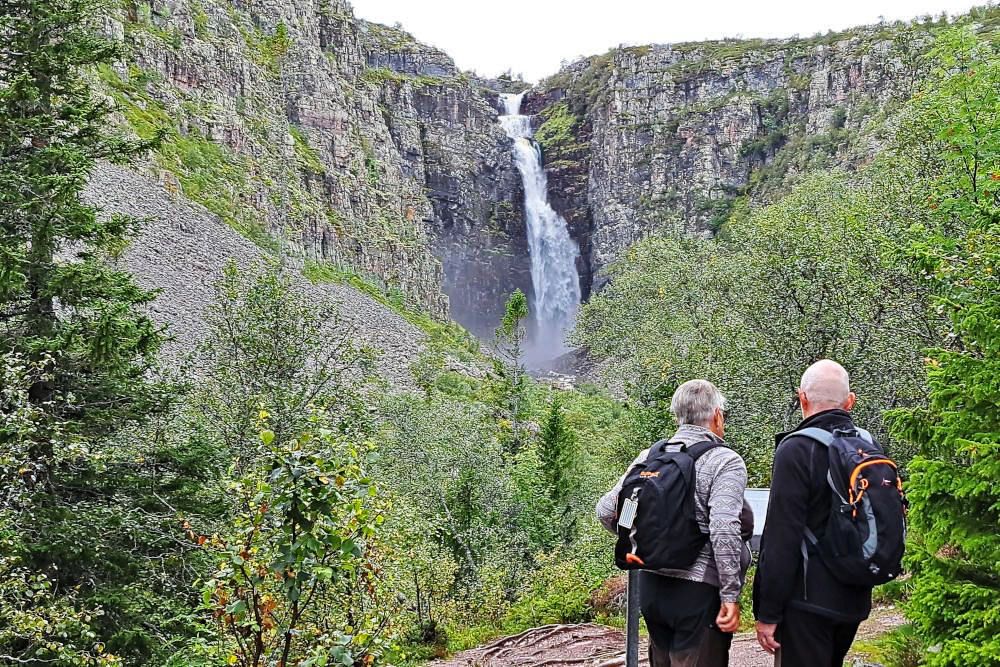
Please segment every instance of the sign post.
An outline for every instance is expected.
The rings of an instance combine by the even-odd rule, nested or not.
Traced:
[[[640,608],[639,603],[639,570],[629,570],[626,597],[626,644],[625,667],[638,667],[639,627]]]

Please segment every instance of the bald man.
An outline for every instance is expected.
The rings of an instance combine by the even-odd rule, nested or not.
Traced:
[[[775,667],[841,667],[861,621],[869,616],[872,590],[847,586],[837,581],[820,558],[812,558],[805,569],[802,551],[806,527],[818,536],[823,535],[830,511],[831,491],[827,481],[829,464],[827,448],[809,437],[784,433],[777,436],[769,504],[754,587],[754,613],[757,620],[757,638],[763,648],[775,656]],[[847,372],[839,363],[822,359],[809,367],[802,376],[797,395],[803,419],[795,431],[814,426],[831,432],[858,430],[849,414],[855,403]]]

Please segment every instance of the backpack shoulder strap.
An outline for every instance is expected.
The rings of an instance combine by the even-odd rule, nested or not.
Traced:
[[[707,452],[718,447],[723,447],[723,444],[712,440],[707,440],[687,447],[685,451],[696,461]]]
[[[820,443],[826,447],[830,447],[835,437],[826,430],[815,427],[808,427],[789,434],[783,438],[782,443],[791,437],[800,436],[806,437]]]
[[[855,426],[856,429],[861,438],[870,444],[874,444],[874,440],[872,434],[867,430],[863,428]]]
[[[782,440],[782,443],[789,438],[795,436],[803,436],[821,444],[830,451],[831,446],[834,440],[833,434],[825,430],[815,427],[808,427],[792,433],[791,433]],[[838,486],[833,479],[833,472],[832,467],[827,472],[827,483],[831,489],[843,503],[847,503],[840,491]],[[810,459],[810,467],[809,474],[811,479],[813,473],[812,466],[812,459]]]
[[[661,453],[665,451],[667,446],[671,444],[679,444],[677,443],[671,443],[668,438],[664,438],[655,442],[649,449],[649,456]]]

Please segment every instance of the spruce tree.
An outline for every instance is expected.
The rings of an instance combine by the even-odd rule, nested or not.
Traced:
[[[576,526],[572,516],[571,498],[575,490],[577,463],[576,440],[567,423],[561,402],[558,396],[554,396],[541,428],[539,436],[538,451],[546,493],[551,501],[559,522],[559,531],[564,541],[569,542],[575,533]]]
[[[895,434],[919,444],[921,454],[910,463],[911,478],[906,487],[911,504],[908,565],[913,574],[913,591],[906,610],[925,644],[924,665],[985,667],[1000,664],[1000,499],[1000,302],[1000,58],[994,46],[978,42],[970,32],[960,31],[946,35],[933,55],[941,70],[914,103],[917,133],[933,148],[930,167],[938,172],[928,198],[940,226],[913,247],[922,275],[937,288],[937,306],[951,318],[945,346],[927,353],[929,400],[926,409],[894,413]]]
[[[113,61],[120,48],[97,31],[99,5],[93,0],[9,0],[0,19],[0,247],[0,350],[6,363],[23,367],[25,410],[30,426],[0,422],[0,443],[18,446],[24,457],[21,475],[29,487],[51,489],[55,459],[74,458],[133,419],[140,419],[158,403],[147,375],[163,336],[142,310],[155,293],[139,288],[128,274],[112,267],[107,261],[123,248],[134,228],[134,221],[124,216],[102,216],[80,198],[91,170],[99,159],[122,164],[149,146],[125,140],[109,132],[111,107],[91,90],[92,68]]]
[[[526,336],[525,320],[530,316],[526,296],[519,288],[510,295],[505,305],[505,312],[499,327],[495,330],[497,359],[494,364],[494,369],[499,379],[498,385],[495,390],[502,418],[509,423],[510,433],[508,444],[511,451],[517,452],[523,446],[522,425],[526,401],[527,376],[524,364],[524,344]]]
[[[573,489],[573,470],[575,459],[575,439],[567,424],[560,399],[557,395],[551,402],[540,432],[539,449],[539,456],[546,482],[547,492],[555,505],[560,508],[567,502]]]
[[[124,216],[104,216],[81,199],[89,174],[99,160],[122,164],[149,146],[115,136],[108,103],[92,90],[95,65],[112,63],[120,49],[97,29],[103,8],[93,0],[6,0],[0,13],[0,582],[0,652],[7,661],[29,664],[117,664],[114,651],[149,656],[121,626],[148,620],[159,599],[147,606],[129,587],[140,568],[139,559],[167,545],[138,525],[152,513],[156,484],[133,485],[143,468],[140,454],[113,452],[127,425],[138,423],[168,404],[162,385],[150,379],[163,334],[143,311],[154,295],[112,264],[135,229],[134,221]],[[133,491],[146,500],[141,509],[121,499]]]

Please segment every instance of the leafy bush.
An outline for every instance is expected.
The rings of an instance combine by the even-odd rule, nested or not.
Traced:
[[[541,625],[556,623],[576,623],[590,620],[593,612],[588,603],[592,592],[601,582],[592,580],[574,559],[558,552],[539,556],[539,566],[530,577],[523,592],[511,608],[507,620],[507,626],[510,631]]]
[[[392,608],[380,604],[375,614],[359,614],[353,592],[368,585],[375,575],[371,544],[382,520],[374,486],[364,471],[374,460],[370,445],[352,442],[326,425],[326,415],[315,411],[305,429],[282,442],[271,429],[267,411],[261,411],[258,424],[263,453],[246,476],[233,482],[229,491],[240,509],[222,535],[195,536],[217,558],[218,568],[203,587],[203,604],[219,624],[230,663],[246,667],[267,663],[310,665],[370,663],[379,653],[383,618]]]

